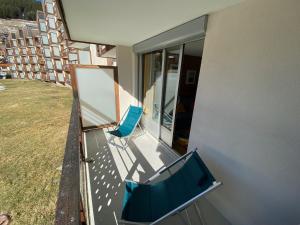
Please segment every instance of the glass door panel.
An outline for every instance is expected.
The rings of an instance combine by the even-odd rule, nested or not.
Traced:
[[[163,68],[163,51],[159,51],[155,52],[149,53],[143,55],[143,106],[144,114],[142,118],[142,122],[145,127],[154,137],[159,138],[160,120],[161,104],[162,94],[162,90],[163,74],[162,76]]]
[[[160,138],[165,142],[172,148],[173,133],[174,127],[175,109],[177,100],[177,95],[180,73],[181,62],[182,56],[183,46],[175,46],[177,47],[166,49],[165,71],[163,92],[161,120],[161,125]]]

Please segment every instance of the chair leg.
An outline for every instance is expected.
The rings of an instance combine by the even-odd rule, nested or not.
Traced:
[[[196,201],[195,201],[194,205],[198,216],[200,221],[201,221],[201,225],[205,225],[207,223],[203,222],[205,221],[199,207]]]
[[[145,132],[143,128],[141,126],[139,122],[138,125],[140,129],[141,131],[142,129],[142,134],[146,133]]]
[[[187,208],[184,210],[186,215],[187,221],[189,225],[192,225],[191,222],[187,209]]]

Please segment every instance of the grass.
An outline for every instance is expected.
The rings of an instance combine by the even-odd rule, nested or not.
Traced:
[[[44,83],[37,81],[13,80],[0,80],[0,84],[5,86],[6,90],[0,92],[0,212],[7,212],[11,215],[13,220],[12,224],[33,225],[40,225],[53,224],[60,177],[60,168],[62,164],[71,108],[72,99],[71,90],[67,88],[55,86],[54,84]]]

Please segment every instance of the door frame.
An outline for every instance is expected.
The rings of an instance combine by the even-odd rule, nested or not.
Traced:
[[[178,93],[179,84],[181,72],[181,68],[184,50],[184,44],[180,44],[173,47],[180,46],[179,50],[178,71],[178,78],[176,83],[175,92],[174,96],[175,96],[174,100],[173,111],[172,120],[171,131],[166,128],[162,126],[163,103],[165,99],[165,94],[167,94],[163,92],[165,90],[166,86],[166,80],[167,68],[165,68],[166,64],[166,58],[167,48],[164,49],[164,55],[163,60],[164,58],[163,65],[163,75],[162,96],[161,101],[160,122],[160,127],[159,131],[160,131],[159,139],[163,141],[165,143],[170,147],[172,148],[174,132],[174,129],[176,113]]]

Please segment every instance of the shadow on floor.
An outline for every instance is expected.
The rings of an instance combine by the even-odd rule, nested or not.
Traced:
[[[94,130],[86,133],[86,137],[87,157],[91,157],[95,159],[94,163],[88,164],[93,212],[94,216],[95,225],[113,225],[118,224],[117,220],[121,218],[122,203],[124,188],[124,179],[127,179],[142,182],[146,180],[154,174],[159,169],[163,166],[167,165],[176,159],[177,155],[173,153],[164,146],[147,134],[139,135],[135,138],[132,138],[126,150],[123,149],[119,139],[115,139],[112,143],[107,141],[112,137],[105,130]],[[162,224],[182,225],[186,223],[180,216],[173,216],[161,223]],[[190,220],[192,224],[201,224],[198,217],[196,216],[194,206],[188,209],[190,216]],[[201,208],[203,204],[207,205],[206,203],[200,203]],[[187,216],[184,211],[183,217]],[[202,202],[207,200],[203,199]]]

